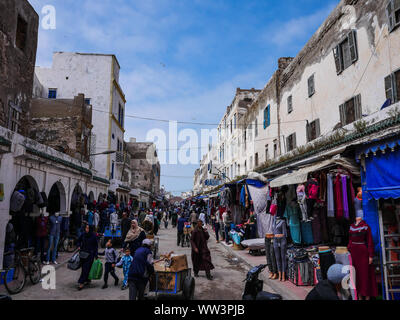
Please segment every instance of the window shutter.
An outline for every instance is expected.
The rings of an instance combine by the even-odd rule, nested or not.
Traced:
[[[308,80],[308,92],[310,98],[315,92],[314,75],[312,75]]]
[[[263,122],[264,126],[264,129],[266,129],[267,125],[267,108],[265,108],[264,111],[264,124]]]
[[[306,134],[307,142],[310,142],[311,138],[311,127],[309,123],[307,121],[306,128]]]
[[[394,5],[393,0],[390,0],[386,8],[387,17],[388,19],[388,24],[389,32],[391,32],[394,28],[395,23],[394,20]]]
[[[336,69],[338,75],[343,71],[342,69],[341,56],[341,52],[340,47],[338,44],[333,50],[334,57],[335,61]]]
[[[267,127],[270,126],[270,105],[268,105],[267,108]]]
[[[354,103],[355,109],[355,119],[357,120],[362,119],[362,114],[361,97],[361,93],[354,98],[355,99]]]
[[[286,151],[289,152],[290,151],[289,146],[289,137],[291,136],[287,137],[286,138]]]
[[[339,106],[340,117],[341,125],[342,127],[346,125],[346,117],[345,108],[345,104],[343,104]]]
[[[293,136],[292,140],[293,138],[293,149],[297,148],[296,137],[296,133],[294,133]]]
[[[320,119],[316,119],[315,122],[316,137],[317,139],[320,135]]]
[[[389,99],[390,99],[390,104],[393,104],[395,100],[394,101],[393,86],[393,77],[391,74],[384,79],[385,84],[386,98]]]
[[[348,38],[348,40],[350,52],[350,55],[352,63],[356,62],[358,59],[357,40],[356,32],[357,31],[353,30],[349,33]]]
[[[398,19],[400,17],[397,15],[397,11],[400,10],[400,0],[393,0],[394,5],[393,6],[393,12],[394,26],[397,26],[400,22]]]

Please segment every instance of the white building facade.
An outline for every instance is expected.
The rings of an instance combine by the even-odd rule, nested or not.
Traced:
[[[92,157],[91,160],[94,170],[106,176],[111,181],[110,190],[115,192],[122,184],[123,168],[129,169],[129,164],[124,151],[124,127],[125,105],[126,101],[125,96],[119,84],[119,78],[120,66],[117,59],[114,55],[59,52],[53,54],[53,62],[51,68],[36,67],[35,72],[38,81],[42,87],[40,91],[34,88],[34,92],[41,92],[44,97],[70,98],[83,91],[88,99],[87,103],[92,105],[93,111],[92,121],[93,127],[92,132],[91,153],[96,154],[111,150],[117,151],[117,153]]]

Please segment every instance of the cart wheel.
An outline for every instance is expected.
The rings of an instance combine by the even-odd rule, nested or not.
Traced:
[[[193,300],[194,298],[195,284],[195,280],[193,277],[189,276],[187,276],[184,281],[183,286],[183,296],[185,300]]]

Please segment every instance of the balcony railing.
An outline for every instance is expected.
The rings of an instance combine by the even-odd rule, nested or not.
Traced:
[[[119,164],[124,164],[129,166],[130,164],[131,159],[130,155],[126,152],[122,151],[118,151],[116,154],[116,163]]]

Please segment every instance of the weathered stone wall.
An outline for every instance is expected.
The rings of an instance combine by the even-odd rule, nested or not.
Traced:
[[[1,0],[0,3],[0,126],[8,127],[9,107],[9,103],[13,103],[22,109],[21,120],[21,124],[18,129],[18,133],[25,134],[26,123],[29,116],[30,102],[32,94],[34,68],[36,57],[39,17],[27,0]],[[27,24],[25,39],[25,45],[22,50],[16,45],[17,29],[17,23],[19,15]]]

